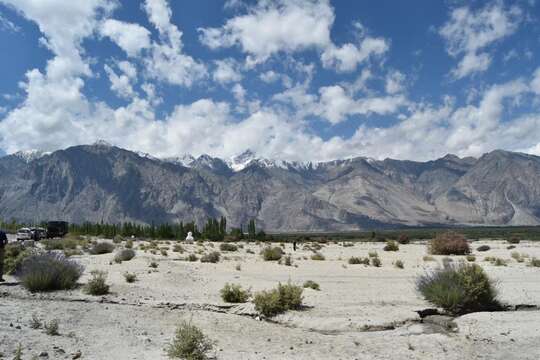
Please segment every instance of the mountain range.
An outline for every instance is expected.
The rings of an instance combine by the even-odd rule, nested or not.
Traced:
[[[496,150],[477,158],[462,158],[452,155],[426,162],[387,159],[378,160],[362,157],[326,162],[292,162],[263,159],[248,151],[234,158],[225,160],[207,155],[161,159],[98,142],[92,145],[82,145],[48,153],[35,151],[14,153],[0,158],[0,218],[31,222],[58,219],[79,223],[85,221],[115,223],[128,221],[140,223],[195,221],[200,224],[210,217],[226,216],[229,225],[235,227],[255,219],[258,227],[270,231],[325,231],[358,230],[406,226],[455,225],[540,225],[540,157],[527,154]]]

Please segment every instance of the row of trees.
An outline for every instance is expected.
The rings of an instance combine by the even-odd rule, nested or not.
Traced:
[[[181,223],[164,223],[147,225],[128,222],[117,224],[97,223],[87,222],[80,224],[69,224],[69,232],[74,235],[81,235],[100,236],[112,238],[118,235],[126,237],[134,236],[140,238],[165,239],[170,239],[183,240],[190,231],[196,239],[207,239],[213,241],[222,241],[228,238],[232,240],[241,240],[245,239],[258,240],[266,240],[266,235],[263,230],[257,231],[254,219],[249,221],[247,234],[245,234],[242,225],[238,228],[233,228],[227,233],[227,221],[224,216],[219,219],[209,218],[201,231],[195,222]],[[23,227],[27,227],[38,226],[46,228],[46,223],[34,224],[33,225],[21,223],[14,220],[7,222],[0,220],[0,228],[10,232],[14,232]]]

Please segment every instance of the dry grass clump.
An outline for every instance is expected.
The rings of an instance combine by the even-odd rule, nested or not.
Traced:
[[[132,283],[136,281],[137,279],[137,275],[134,273],[125,272],[124,275],[123,273],[125,279],[127,283]]]
[[[381,267],[382,265],[382,264],[381,260],[377,257],[372,257],[371,260],[371,265],[375,267]]]
[[[227,243],[223,243],[221,244],[220,245],[220,250],[223,251],[230,252],[234,252],[238,250],[238,246],[237,246],[233,244]]]
[[[52,336],[56,336],[60,335],[59,330],[59,323],[58,319],[54,319],[48,322],[44,322],[43,325],[46,334]]]
[[[529,265],[533,267],[540,267],[540,259],[534,258],[533,257],[530,261]]]
[[[262,291],[255,294],[254,299],[255,309],[265,316],[271,317],[289,310],[296,310],[301,308],[303,299],[302,295],[303,291],[302,287],[290,283],[284,284],[279,283],[277,288],[267,291]]]
[[[37,314],[33,314],[31,319],[29,322],[29,327],[32,329],[39,329],[43,326],[42,321],[38,316]]]
[[[304,282],[303,285],[304,288],[310,288],[317,291],[320,291],[320,285],[314,281],[310,280],[308,280]]]
[[[22,244],[18,243],[9,243],[5,246],[4,259],[4,272],[9,275],[14,274],[19,271],[21,267],[24,260],[28,257],[34,253],[26,248]]]
[[[476,261],[476,257],[473,255],[467,255],[466,258],[467,261],[470,262],[474,262]]]
[[[394,262],[394,266],[399,269],[403,269],[404,267],[404,262],[401,260],[397,260]]]
[[[201,257],[200,261],[204,263],[215,263],[219,262],[221,256],[220,252],[215,251],[204,255]]]
[[[186,251],[185,250],[182,245],[178,244],[175,244],[173,247],[173,252],[179,253],[182,254]]]
[[[209,358],[207,354],[213,349],[214,343],[197,327],[189,322],[182,321],[175,331],[175,336],[170,344],[169,343],[165,350],[169,358],[177,358],[189,360],[205,360]]]
[[[77,281],[83,273],[83,266],[76,262],[68,259],[63,255],[58,253],[44,253],[31,255],[25,258],[20,265],[20,269],[15,274],[20,280],[23,286],[28,290],[32,292],[41,292],[59,290],[71,289],[75,287]]]
[[[368,252],[368,254],[369,258],[373,258],[378,257],[378,253],[375,251],[372,251]]]
[[[515,260],[520,263],[524,262],[524,258],[519,252],[515,251],[511,253],[511,257]]]
[[[149,267],[154,269],[158,268],[158,263],[154,261],[152,261],[149,263]]]
[[[348,259],[348,263],[352,265],[359,264],[369,265],[370,261],[370,258],[368,257],[364,258],[358,257],[351,257]]]
[[[312,255],[311,256],[311,260],[319,261],[323,261],[325,260],[325,256],[321,253],[320,252],[316,252]]]
[[[194,254],[192,253],[188,255],[187,260],[187,261],[194,262],[198,261],[199,260],[197,256]]]
[[[284,253],[281,247],[271,247],[269,246],[264,248],[261,252],[262,258],[266,261],[276,261],[280,260]]]
[[[224,287],[220,290],[221,297],[225,302],[230,303],[243,303],[247,302],[251,294],[249,289],[247,290],[242,289],[241,285],[236,284],[232,284],[226,283]]]
[[[489,251],[491,249],[489,245],[483,245],[479,246],[476,250],[478,251],[481,252]]]
[[[105,295],[109,293],[109,285],[106,284],[107,272],[97,270],[93,270],[91,273],[92,277],[87,283],[84,288],[84,292],[90,295],[98,296],[101,295]]]
[[[117,235],[113,238],[113,243],[115,244],[119,244],[123,242],[124,240],[123,236]]]
[[[64,238],[62,239],[46,239],[41,241],[40,243],[44,245],[45,250],[49,251],[52,250],[65,250],[69,249],[73,250],[77,248],[78,244],[78,240],[71,238]]]
[[[423,255],[423,261],[426,262],[435,261],[435,258],[434,257],[429,255],[425,255],[424,257]]]
[[[114,260],[116,263],[120,263],[124,261],[128,261],[134,258],[136,254],[134,250],[130,249],[123,249],[116,253]]]
[[[416,288],[423,295],[426,300],[452,314],[459,315],[479,311],[489,311],[498,310],[502,307],[497,299],[497,292],[492,282],[480,266],[473,264],[461,263],[457,265],[451,264],[432,272],[420,276],[417,280]]]
[[[107,242],[99,242],[95,244],[89,249],[90,254],[97,255],[105,254],[114,252],[115,246],[115,245],[111,243]]]
[[[397,242],[392,240],[388,240],[386,244],[383,249],[385,251],[399,251],[399,246]]]
[[[450,231],[445,232],[437,234],[436,238],[430,241],[428,249],[430,254],[437,255],[465,255],[470,254],[471,251],[468,243],[466,239],[463,235],[456,232]]]
[[[277,262],[280,264],[284,264],[286,266],[292,266],[293,264],[293,260],[291,256],[292,255],[288,255],[282,258]]]

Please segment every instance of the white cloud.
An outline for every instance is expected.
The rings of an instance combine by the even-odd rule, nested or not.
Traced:
[[[111,83],[111,89],[120,97],[127,99],[134,97],[135,93],[132,86],[132,82],[136,80],[137,74],[136,68],[130,63],[126,61],[122,61],[117,64],[122,73],[120,74],[115,73],[113,69],[109,66],[105,64],[104,68]]]
[[[278,81],[280,77],[279,74],[272,70],[271,70],[260,74],[259,77],[263,82],[268,83],[272,83]]]
[[[291,52],[312,48],[325,48],[330,42],[330,29],[334,19],[334,11],[327,0],[319,1],[279,0],[277,1],[261,1],[249,9],[247,14],[237,16],[228,20],[221,28],[199,28],[201,41],[210,48],[230,47],[236,45],[240,46],[245,53],[249,54],[248,63],[255,64],[263,61],[272,55],[282,51]]]
[[[161,81],[168,82],[175,85],[191,86],[194,82],[204,79],[207,75],[207,71],[205,65],[198,62],[190,56],[182,53],[183,45],[181,39],[182,33],[175,25],[170,22],[171,12],[170,8],[165,0],[147,0],[144,7],[149,17],[150,22],[155,26],[160,35],[160,43],[152,43],[152,52],[151,57],[145,58],[145,62],[148,73],[151,77]]]
[[[221,84],[224,84],[232,82],[237,82],[242,79],[242,75],[238,66],[238,65],[234,59],[228,58],[230,59],[218,60],[215,61],[216,67],[213,74],[213,80]]]
[[[538,95],[540,95],[540,67],[538,68],[537,68],[533,75],[533,78],[530,85],[532,90],[532,91]]]
[[[12,32],[18,32],[20,31],[20,27],[16,25],[11,21],[5,17],[5,16],[0,13],[0,30],[4,30]]]
[[[400,92],[404,89],[404,85],[405,77],[402,73],[396,70],[395,70],[388,73],[386,79],[385,89],[388,94],[394,94]]]
[[[333,68],[341,72],[350,72],[355,70],[358,65],[368,60],[370,57],[379,56],[388,51],[389,45],[387,41],[383,38],[365,37],[363,33],[363,29],[358,22],[356,27],[360,26],[361,31],[359,35],[358,45],[350,43],[345,44],[339,47],[333,44],[328,45],[321,55],[321,59],[322,63],[325,68]]]
[[[469,7],[461,7],[454,9],[448,22],[439,30],[439,34],[446,40],[448,53],[453,57],[463,56],[459,62],[456,68],[451,71],[454,78],[459,79],[475,73],[487,70],[491,63],[491,57],[486,48],[496,42],[513,34],[517,29],[521,20],[522,11],[517,7],[514,6],[506,9],[501,2],[497,2],[473,12]]]
[[[137,56],[142,49],[146,49],[150,47],[150,32],[145,28],[137,24],[128,23],[112,19],[107,19],[102,25],[100,31],[103,36],[107,36],[112,40],[130,56]]]

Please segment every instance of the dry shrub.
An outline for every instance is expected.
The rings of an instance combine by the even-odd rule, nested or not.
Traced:
[[[215,252],[211,252],[201,257],[200,261],[204,263],[215,263],[219,262],[221,255],[219,252],[213,251]]]
[[[429,253],[436,255],[465,255],[470,254],[471,250],[470,249],[469,244],[466,239],[463,235],[456,232],[450,231],[445,232],[437,234],[436,238],[431,240],[429,243]]]
[[[182,321],[176,330],[175,336],[170,344],[165,349],[169,358],[177,358],[189,360],[204,360],[208,359],[208,354],[213,348],[214,342],[207,338],[207,336],[197,327],[189,322]]]
[[[115,250],[115,245],[111,243],[107,242],[99,242],[95,244],[90,248],[89,252],[94,255],[99,255],[104,254],[111,253]]]
[[[303,299],[302,295],[303,291],[302,287],[294,285],[290,283],[284,284],[279,283],[277,288],[267,291],[262,291],[255,294],[254,299],[255,309],[264,315],[270,317],[284,312],[288,310],[296,310],[301,308]]]
[[[223,243],[221,244],[220,245],[220,250],[223,251],[230,252],[234,252],[238,250],[238,246],[237,246],[233,244],[227,243]]]
[[[109,285],[106,284],[107,273],[104,271],[95,270],[91,272],[92,277],[87,283],[84,288],[85,293],[96,296],[109,294]]]
[[[232,284],[226,283],[224,287],[221,289],[220,293],[223,300],[228,303],[246,303],[250,296],[250,289],[246,290],[242,289],[241,285],[236,284]]]
[[[135,251],[131,249],[123,249],[116,253],[114,260],[115,262],[120,263],[124,261],[128,261],[134,258],[135,256]]]
[[[269,246],[264,248],[261,252],[262,256],[265,261],[275,261],[280,260],[283,255],[283,251],[282,248],[278,247],[269,247]]]
[[[39,292],[70,289],[75,287],[77,281],[83,273],[83,266],[76,262],[68,259],[63,255],[58,253],[44,253],[31,255],[25,258],[20,266],[20,270],[15,274],[20,280],[25,288],[32,292]]]
[[[399,246],[397,242],[392,240],[388,240],[386,244],[383,249],[385,251],[399,251]]]

